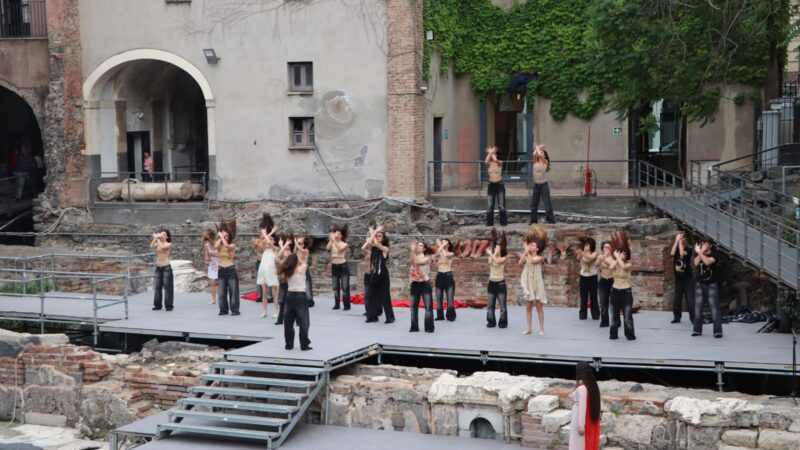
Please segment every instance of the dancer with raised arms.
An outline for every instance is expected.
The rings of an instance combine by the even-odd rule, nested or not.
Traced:
[[[346,256],[348,245],[346,241],[348,232],[348,224],[332,226],[328,242],[326,248],[331,254],[331,270],[332,286],[335,304],[332,309],[336,310],[340,309],[340,303],[343,303],[343,309],[346,311],[351,309],[350,300],[350,274]]]
[[[455,248],[449,238],[444,238],[436,240],[436,252],[433,258],[437,264],[437,272],[435,282],[437,307],[435,321],[443,320],[454,321],[456,318],[455,303],[455,283],[452,271],[452,264],[455,254]],[[447,300],[446,315],[444,312],[443,300],[446,295]]]
[[[419,332],[418,316],[419,304],[420,299],[423,299],[425,309],[424,326],[425,332],[434,332],[434,323],[432,301],[432,291],[430,283],[430,269],[431,257],[429,256],[430,250],[427,244],[423,241],[411,243],[409,263],[410,292],[411,296],[411,323],[410,332]]]
[[[519,260],[519,264],[524,266],[521,276],[521,283],[523,291],[526,309],[526,319],[527,327],[523,334],[528,335],[532,333],[532,321],[533,309],[535,305],[539,322],[538,336],[544,336],[544,316],[543,305],[548,304],[542,270],[546,259],[542,254],[548,243],[547,231],[538,226],[532,226],[523,240],[523,252]]]
[[[169,258],[171,250],[171,233],[165,228],[161,228],[152,235],[152,239],[150,247],[155,250],[156,256],[156,261],[154,273],[154,303],[153,310],[162,310],[162,290],[163,292],[163,303],[166,311],[173,311],[174,292],[173,287],[173,274]]]
[[[491,250],[488,254],[489,272],[489,282],[487,290],[488,296],[487,309],[487,327],[491,328],[497,326],[500,328],[506,328],[508,323],[507,314],[507,287],[505,283],[504,270],[507,257],[507,237],[505,232],[498,233],[496,229],[492,227],[491,234]],[[499,320],[496,321],[495,308],[499,302],[500,312]]]

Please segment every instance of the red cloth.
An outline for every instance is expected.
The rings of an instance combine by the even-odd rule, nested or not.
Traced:
[[[258,298],[258,294],[255,290],[246,294],[240,296],[241,298],[242,299],[250,301],[256,302]]]
[[[404,300],[392,299],[392,307],[411,307],[411,300]],[[364,294],[356,294],[352,295],[350,300],[352,304],[356,304],[360,305],[364,304]],[[461,308],[467,308],[468,304],[454,299],[454,306],[456,309]],[[420,307],[424,309],[424,303],[420,300]],[[447,308],[447,303],[445,300],[443,303],[443,308]],[[433,309],[437,309],[436,301],[434,301]]]
[[[593,421],[591,417],[590,400],[587,395],[587,406],[584,439],[585,437],[585,450],[600,450],[600,420]]]

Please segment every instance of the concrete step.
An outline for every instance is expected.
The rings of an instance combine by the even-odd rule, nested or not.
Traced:
[[[164,437],[171,432],[176,432],[216,436],[221,437],[234,437],[264,441],[270,441],[279,437],[280,433],[236,428],[188,425],[177,423],[168,423],[157,425],[157,432],[160,437]]]
[[[299,406],[287,405],[281,405],[265,403],[247,402],[227,400],[208,399],[198,398],[184,398],[178,400],[178,405],[183,406],[202,406],[225,409],[284,414],[289,415],[299,411]]]
[[[224,422],[235,424],[240,424],[257,425],[267,427],[277,428],[279,433],[283,426],[289,423],[289,419],[270,418],[253,415],[241,415],[225,413],[177,410],[176,410],[169,413],[170,420],[172,421],[178,418],[187,418],[208,420]]]
[[[271,391],[251,389],[247,389],[223,387],[201,386],[189,387],[189,393],[197,394],[220,395],[234,397],[266,399],[274,400],[293,401],[299,405],[305,397],[303,394],[291,392]]]
[[[265,386],[276,386],[309,390],[316,382],[312,381],[267,378],[247,376],[227,375],[210,374],[200,375],[200,380],[213,382],[215,381],[233,384],[249,384]]]
[[[235,370],[240,370],[253,372],[276,373],[294,375],[311,376],[316,377],[323,373],[321,369],[316,368],[280,365],[249,363],[233,362],[218,362],[211,365],[212,369]]]

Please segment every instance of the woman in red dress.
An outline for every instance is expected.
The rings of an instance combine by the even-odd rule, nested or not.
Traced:
[[[601,406],[599,388],[595,379],[592,367],[587,362],[579,362],[576,367],[577,377],[576,375],[577,386],[571,395],[572,403],[572,410],[569,441],[569,450],[598,450],[600,446],[600,426]]]

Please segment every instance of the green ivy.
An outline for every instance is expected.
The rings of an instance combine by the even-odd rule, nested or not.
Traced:
[[[615,111],[623,117],[649,103],[663,98],[678,104],[690,120],[705,119],[716,109],[720,96],[717,82],[736,82],[757,86],[764,83],[769,62],[788,32],[788,0],[727,0],[732,6],[744,6],[743,20],[738,21],[719,52],[710,30],[730,12],[705,0],[683,0],[673,23],[666,21],[653,6],[658,3],[633,0],[531,0],[516,3],[506,10],[488,0],[424,0],[424,29],[434,31],[434,40],[425,42],[424,73],[429,75],[431,54],[435,49],[442,57],[442,71],[452,66],[456,73],[470,75],[473,89],[482,100],[491,94],[505,95],[512,74],[540,70],[540,77],[529,85],[528,97],[531,102],[537,95],[551,100],[550,114],[558,121],[570,114],[588,120],[603,108]]]

